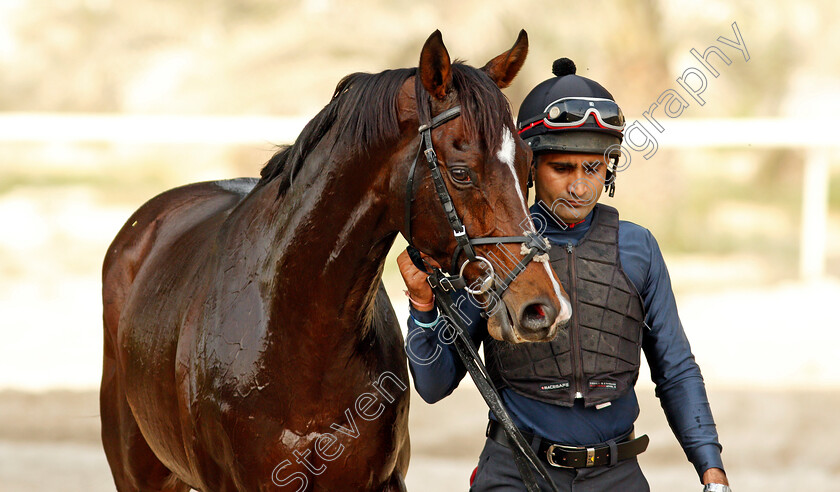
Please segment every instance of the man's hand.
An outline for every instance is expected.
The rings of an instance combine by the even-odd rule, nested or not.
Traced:
[[[435,299],[430,286],[427,281],[428,274],[418,269],[413,263],[406,250],[400,253],[397,259],[399,269],[410,296],[416,303],[425,304],[430,304]],[[439,264],[433,259],[427,255],[421,253],[422,257],[429,263],[434,266],[439,267]],[[419,309],[426,311],[434,309],[433,305],[427,309]]]
[[[729,485],[725,472],[721,469],[717,468],[710,468],[705,471],[703,475],[702,480],[703,484],[716,483],[725,485]]]

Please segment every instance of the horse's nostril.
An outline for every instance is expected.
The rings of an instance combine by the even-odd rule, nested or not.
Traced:
[[[541,304],[534,304],[527,306],[523,315],[524,318],[529,319],[536,321],[541,320],[545,318],[545,312]]]
[[[556,317],[555,309],[549,305],[541,303],[533,303],[528,305],[524,308],[520,319],[521,325],[524,329],[533,330],[543,330],[549,328],[553,323]]]

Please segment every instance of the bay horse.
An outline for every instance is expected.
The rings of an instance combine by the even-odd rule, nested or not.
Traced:
[[[409,460],[407,368],[401,331],[381,281],[386,254],[403,226],[408,168],[417,154],[420,119],[460,105],[463,115],[433,129],[433,139],[456,210],[473,236],[514,235],[531,226],[523,195],[531,153],[514,131],[509,105],[499,89],[509,85],[525,60],[528,43],[523,30],[513,47],[478,69],[452,61],[437,30],[424,44],[418,68],[349,75],[338,84],[330,102],[305,126],[295,143],[278,151],[266,164],[259,180],[246,178],[191,184],[165,192],[147,202],[129,218],[108,249],[103,266],[104,359],[100,398],[103,447],[118,491],[189,491],[337,490],[402,491]],[[528,339],[549,340],[569,315],[568,301],[545,263],[533,262],[512,283],[503,298],[513,329]],[[427,173],[419,173],[410,219],[414,245],[448,268],[455,241]],[[520,256],[520,245],[506,245],[503,258]],[[478,278],[482,273],[471,264],[464,277]],[[535,324],[533,305],[539,305],[543,318]]]

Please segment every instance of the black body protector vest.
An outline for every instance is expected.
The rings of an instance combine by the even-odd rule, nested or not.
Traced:
[[[551,265],[569,295],[573,310],[569,325],[550,342],[512,344],[489,338],[485,343],[485,358],[488,371],[497,388],[507,387],[524,396],[552,404],[571,407],[576,397],[582,397],[586,407],[611,401],[625,394],[637,381],[640,364],[640,353],[644,323],[644,310],[642,298],[621,267],[618,246],[619,217],[616,208],[597,204],[589,230],[576,246],[553,246],[549,252]]]

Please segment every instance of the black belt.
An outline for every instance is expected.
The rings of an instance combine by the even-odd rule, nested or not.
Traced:
[[[583,468],[608,465],[634,457],[645,451],[649,442],[648,435],[643,435],[638,438],[632,439],[630,433],[620,442],[614,442],[594,447],[576,446],[568,446],[553,443],[520,429],[524,438],[531,443],[535,450],[537,455],[554,467],[569,468]],[[485,435],[503,446],[509,447],[504,430],[498,422],[490,419]],[[615,447],[615,459],[613,460],[613,449]]]

